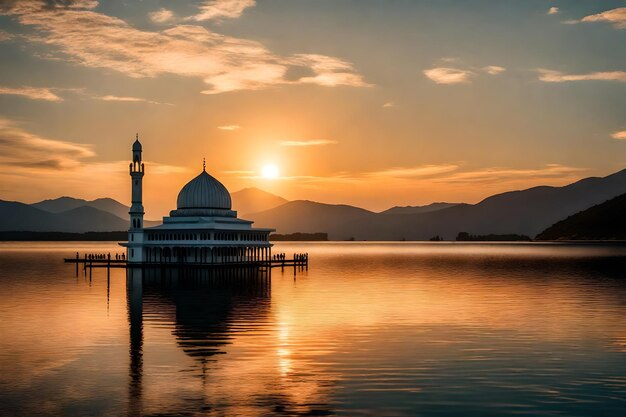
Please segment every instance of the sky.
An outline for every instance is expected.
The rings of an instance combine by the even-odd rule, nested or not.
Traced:
[[[253,186],[288,198],[350,204],[378,211],[397,205],[420,205],[438,201],[475,203],[495,193],[541,185],[564,185],[588,176],[603,176],[626,168],[626,1],[582,0],[155,0],[0,0],[0,199],[32,202],[66,195],[89,199],[108,196],[128,204],[130,197],[130,148],[137,132],[142,142],[146,164],[144,204],[148,218],[158,218],[174,208],[179,189],[201,171],[204,157],[208,172],[224,183],[231,192]]]

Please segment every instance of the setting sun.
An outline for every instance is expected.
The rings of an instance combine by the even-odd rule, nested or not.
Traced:
[[[262,177],[266,179],[275,179],[279,177],[279,170],[277,166],[273,164],[269,164],[262,167]]]

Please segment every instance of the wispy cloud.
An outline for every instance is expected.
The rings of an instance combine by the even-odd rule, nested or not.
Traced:
[[[124,96],[107,95],[103,96],[97,96],[93,98],[104,101],[132,102],[138,103],[161,104],[171,105],[172,104],[154,101],[142,98],[136,97]]]
[[[168,22],[173,20],[174,16],[174,13],[170,10],[163,8],[160,9],[149,13],[149,18],[155,23],[159,23],[159,24]]]
[[[550,7],[547,13],[547,14],[551,15],[558,14],[560,11],[558,7]]]
[[[483,71],[490,75],[498,75],[506,71],[506,68],[499,66],[491,65],[482,68]]]
[[[527,183],[530,181],[558,179],[578,179],[586,169],[566,166],[558,164],[548,164],[543,167],[532,169],[517,169],[498,167],[486,168],[472,171],[458,172],[451,175],[433,179],[432,181],[443,183],[472,184],[503,184],[517,182]]]
[[[6,31],[0,30],[0,42],[11,40],[15,37],[14,36]]]
[[[42,43],[54,49],[46,56],[64,59],[87,67],[112,69],[132,77],[153,77],[163,74],[175,74],[180,76],[201,78],[208,87],[202,93],[211,94],[240,90],[253,90],[278,85],[306,83],[332,87],[337,86],[364,87],[368,85],[350,63],[335,57],[313,54],[297,54],[289,56],[281,56],[273,53],[259,42],[222,35],[201,26],[179,25],[160,31],[145,31],[133,27],[123,20],[92,10],[93,2],[72,3],[71,7],[45,7],[42,2],[18,0],[1,11],[17,19],[20,23],[35,28],[37,33],[23,37],[31,42]]]
[[[624,131],[620,131],[612,133],[611,136],[613,139],[622,140],[626,140],[626,130]]]
[[[626,7],[621,7],[606,11],[596,14],[586,16],[579,20],[572,20],[564,22],[569,24],[593,22],[604,22],[612,24],[614,28],[621,29],[626,29]]]
[[[49,88],[27,87],[4,87],[0,86],[0,95],[16,95],[26,97],[30,99],[37,100],[41,100],[57,102],[63,101],[63,99],[56,94]]]
[[[356,187],[365,186],[370,187],[375,186],[394,187],[399,186],[409,189],[427,184],[446,184],[453,187],[465,187],[469,185],[483,185],[492,190],[504,190],[518,187],[525,188],[533,185],[552,184],[562,184],[580,179],[587,169],[573,167],[557,164],[548,164],[538,168],[519,169],[504,167],[490,167],[468,170],[463,168],[462,164],[449,163],[431,164],[408,167],[393,167],[376,171],[349,173],[351,172],[339,172],[322,175],[281,175],[280,180],[310,185],[341,184],[348,184]],[[240,170],[223,172],[241,179],[250,180],[262,180],[263,176],[253,171]]]
[[[203,21],[211,20],[232,19],[240,17],[247,8],[255,6],[257,2],[254,0],[207,0],[199,8],[199,13],[186,19],[188,20]]]
[[[218,126],[217,128],[221,130],[229,131],[233,131],[241,129],[241,126],[237,125],[225,125],[223,126]]]
[[[454,84],[469,83],[471,78],[475,74],[471,71],[462,69],[455,68],[441,67],[433,68],[423,71],[426,77],[438,84],[443,84],[447,85]]]
[[[424,75],[431,80],[438,84],[448,85],[457,84],[464,84],[469,83],[481,73],[483,73],[494,76],[501,74],[506,71],[506,68],[498,65],[489,65],[482,67],[476,67],[465,65],[459,58],[444,58],[439,60],[441,63],[450,64],[455,64],[454,67],[448,66],[435,67],[423,71]]]
[[[243,176],[250,176],[255,174],[255,171],[249,170],[227,170],[221,172],[226,175]]]
[[[390,101],[391,102],[388,102],[384,103],[382,107],[385,108],[391,108],[396,107],[396,104],[395,103]]]
[[[557,83],[579,81],[588,81],[593,80],[626,82],[626,72],[622,71],[595,72],[583,74],[568,74],[557,71],[546,69],[538,69],[539,76],[539,80],[545,82]]]
[[[317,54],[295,54],[289,60],[289,64],[297,69],[312,70],[313,74],[308,76],[303,76],[291,83],[300,83],[315,84],[330,87],[342,86],[363,87],[371,87],[372,85],[365,82],[361,75],[357,74],[349,62],[333,57]]]
[[[423,165],[412,167],[394,167],[383,170],[364,173],[367,177],[376,177],[395,178],[410,179],[430,177],[452,172],[458,170],[459,166],[456,164],[442,164],[440,165]]]
[[[317,146],[332,145],[337,144],[337,141],[331,140],[305,140],[301,141],[293,140],[288,141],[281,141],[280,144],[281,146],[290,147],[298,147]]]
[[[77,166],[85,159],[95,155],[90,146],[41,137],[26,131],[13,121],[0,117],[0,164],[16,167],[50,169],[56,170],[70,168]]]

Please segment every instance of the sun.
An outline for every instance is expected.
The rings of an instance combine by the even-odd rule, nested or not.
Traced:
[[[263,167],[261,173],[262,173],[262,177],[266,179],[275,179],[279,177],[279,170],[277,166],[273,164],[268,164],[264,166]]]

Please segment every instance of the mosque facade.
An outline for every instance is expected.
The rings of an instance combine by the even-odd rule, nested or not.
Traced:
[[[132,147],[132,161],[130,165],[131,188],[130,227],[128,233],[128,242],[120,244],[127,248],[127,259],[129,264],[142,265],[165,265],[163,264],[220,266],[235,265],[254,265],[270,260],[272,245],[269,241],[269,235],[275,229],[251,227],[254,222],[238,218],[236,211],[232,210],[232,203],[230,194],[224,185],[207,173],[205,165],[200,174],[187,183],[178,194],[176,209],[171,211],[169,216],[163,217],[163,224],[152,227],[144,227],[144,209],[142,199],[142,183],[145,172],[142,160],[142,146],[137,137]]]

